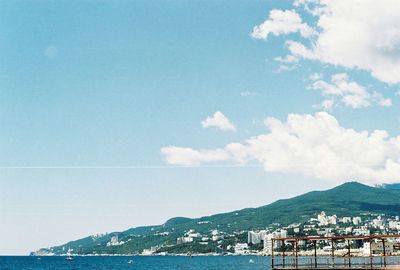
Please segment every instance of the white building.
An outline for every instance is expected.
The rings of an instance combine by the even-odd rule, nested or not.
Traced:
[[[213,235],[212,237],[212,241],[215,241],[213,242],[218,241],[224,238],[220,235]]]
[[[287,237],[287,230],[281,229],[280,231],[276,231],[272,233],[266,234],[265,235],[263,238],[263,247],[266,252],[271,252],[272,250],[272,238],[283,238]],[[281,241],[275,241],[274,244],[274,248],[280,248],[281,246]]]
[[[281,229],[279,234],[281,235],[276,237],[285,238],[289,235],[288,234],[287,230],[283,229]]]
[[[249,252],[249,248],[247,243],[237,243],[234,248],[235,252],[235,254],[241,254],[239,255],[247,254]]]
[[[353,229],[353,234],[356,235],[361,235],[366,236],[370,235],[370,230],[365,226],[360,226],[362,227]]]
[[[373,219],[372,224],[374,225],[372,226],[379,227],[383,226],[383,221],[381,217],[382,216],[380,216],[379,215],[377,219]]]
[[[320,226],[324,226],[329,224],[328,220],[324,211],[322,211],[318,216],[317,218]]]
[[[351,223],[352,222],[352,218],[350,217],[344,217],[341,219],[342,223]]]
[[[337,216],[335,215],[331,216],[327,216],[325,212],[323,210],[318,216],[317,218],[319,223],[319,226],[325,226],[331,224],[335,225],[336,223],[337,225]]]
[[[124,241],[119,242],[118,237],[118,235],[114,235],[116,236],[112,236],[110,241],[107,244],[108,248],[110,246],[116,246],[124,244]]]
[[[330,228],[326,228],[322,229],[318,229],[317,231],[317,235],[329,237],[329,236],[333,236],[332,231],[332,229]]]
[[[193,242],[193,238],[191,237],[183,236],[185,237],[181,237],[177,238],[177,244],[180,244],[189,243]]]
[[[252,244],[257,244],[261,243],[261,238],[259,233],[257,232],[252,231],[248,231],[248,239],[247,243]]]
[[[257,232],[253,231],[249,231],[248,234],[248,239],[247,243],[256,244],[260,244],[264,239],[267,234],[268,233],[264,230],[262,230]]]
[[[201,234],[197,232],[196,232],[192,229],[190,229],[185,235],[185,236],[195,238],[201,237]]]
[[[211,233],[211,237],[212,235],[211,240],[214,241],[218,241],[222,239],[223,239],[223,237],[218,230],[212,230]]]
[[[144,249],[141,254],[147,256],[154,254],[157,250],[157,247],[152,247],[149,249]]]
[[[263,240],[263,245],[264,243],[263,247],[266,252],[271,252],[272,250],[272,242],[273,234],[269,234],[265,236]]]
[[[383,254],[383,245],[382,241],[377,241],[379,242],[372,242],[372,254]],[[393,251],[394,248],[393,243],[391,243],[387,241],[385,241],[385,250],[386,254],[390,255]],[[370,242],[364,242],[363,249],[363,253],[366,257],[367,256],[370,254],[370,248],[371,246]]]
[[[328,216],[328,220],[329,224],[331,224],[336,225],[337,223],[337,216],[335,215],[331,216]]]
[[[347,234],[351,234],[353,231],[353,227],[346,227],[345,230],[346,235]]]
[[[212,230],[211,233],[212,236],[220,234],[219,233],[219,231],[217,230]]]
[[[358,225],[361,224],[362,220],[361,221],[361,217],[353,217],[352,221],[354,225]]]
[[[396,221],[389,221],[389,224],[388,225],[390,229],[400,230],[400,222]]]

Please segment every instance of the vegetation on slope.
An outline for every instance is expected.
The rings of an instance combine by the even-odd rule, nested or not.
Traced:
[[[154,246],[159,246],[165,251],[176,253],[187,250],[202,252],[213,250],[216,246],[200,246],[193,244],[177,245],[175,240],[190,229],[209,236],[211,230],[217,230],[243,238],[245,231],[264,228],[274,223],[285,225],[302,222],[322,211],[328,214],[335,214],[340,216],[359,215],[366,213],[372,213],[392,215],[398,215],[400,211],[400,190],[374,187],[367,186],[356,182],[349,182],[329,190],[323,191],[314,191],[289,199],[279,200],[271,204],[256,208],[251,208],[194,219],[180,217],[171,219],[162,225],[133,228],[123,232],[113,233],[99,237],[89,237],[70,242],[64,245],[47,249],[41,250],[42,253],[51,252],[58,254],[65,254],[68,249],[73,249],[76,254],[134,254]],[[126,242],[122,245],[106,247],[113,235],[118,235],[119,240]]]

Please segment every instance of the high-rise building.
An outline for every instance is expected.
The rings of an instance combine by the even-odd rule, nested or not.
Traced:
[[[261,238],[262,240],[260,232],[248,231],[248,239],[247,243],[252,244],[257,244],[261,243]]]
[[[362,220],[361,221],[361,217],[353,217],[352,221],[354,225],[358,225],[361,224]]]

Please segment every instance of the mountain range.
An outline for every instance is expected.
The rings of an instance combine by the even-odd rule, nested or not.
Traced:
[[[294,223],[300,223],[310,219],[322,211],[340,216],[351,216],[369,214],[400,215],[400,190],[397,185],[386,185],[378,187],[372,187],[356,182],[348,182],[334,188],[323,191],[314,191],[292,198],[279,200],[267,205],[255,208],[248,208],[240,210],[197,218],[176,217],[170,219],[163,224],[159,225],[132,228],[122,232],[116,232],[103,235],[96,235],[69,242],[64,245],[41,249],[32,253],[32,255],[59,255],[66,254],[68,250],[72,250],[74,254],[136,254],[152,247],[171,253],[185,252],[193,249],[195,244],[177,244],[177,238],[183,236],[189,229],[204,235],[210,235],[210,231],[217,230],[229,235],[236,235],[236,241],[241,239],[245,241],[248,230],[263,229],[272,224],[280,224],[284,226]],[[213,247],[205,247],[197,246],[196,251],[210,251]],[[110,245],[111,238],[118,236],[118,244]]]

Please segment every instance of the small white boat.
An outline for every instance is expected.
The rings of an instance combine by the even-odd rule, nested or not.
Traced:
[[[74,257],[70,255],[68,255],[65,259],[65,260],[72,261],[74,260]]]
[[[71,250],[69,249],[67,253],[67,257],[64,259],[68,261],[73,261],[74,259],[74,258],[71,254]]]

